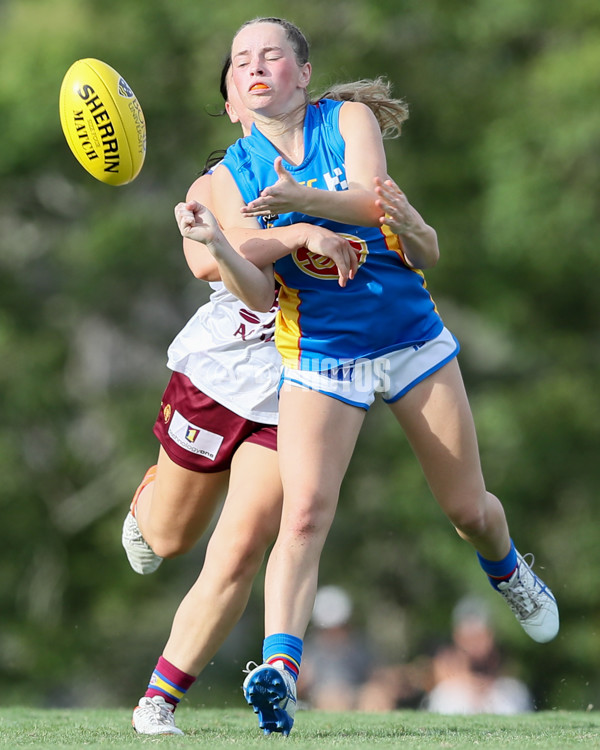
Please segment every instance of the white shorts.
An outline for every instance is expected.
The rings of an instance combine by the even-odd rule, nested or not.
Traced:
[[[368,410],[375,398],[375,393],[380,393],[384,401],[388,403],[395,402],[418,383],[447,363],[459,353],[459,343],[448,329],[444,328],[436,338],[429,341],[403,348],[372,359],[363,358],[336,366],[328,370],[314,371],[283,367],[279,389],[294,386],[311,390],[315,390],[349,404]]]

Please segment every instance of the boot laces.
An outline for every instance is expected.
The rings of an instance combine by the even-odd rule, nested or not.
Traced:
[[[541,606],[540,597],[544,589],[542,584],[532,570],[535,559],[533,553],[526,553],[519,562],[513,577],[501,592],[515,613],[521,618],[525,618],[533,613]]]
[[[249,661],[248,663],[247,661],[246,667],[242,670],[244,674],[248,674],[258,667],[259,665],[253,661]]]
[[[169,708],[169,704],[165,701],[160,701],[149,699],[145,705],[146,709],[153,714],[154,721],[172,723],[174,722],[173,711]]]

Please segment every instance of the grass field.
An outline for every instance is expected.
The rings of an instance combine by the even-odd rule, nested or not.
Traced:
[[[250,710],[218,710],[196,709],[183,706],[178,709],[178,724],[187,734],[183,737],[164,736],[154,737],[136,735],[130,727],[130,710],[51,710],[20,708],[0,708],[0,748],[82,748],[93,750],[97,748],[168,747],[177,750],[181,748],[270,748],[275,746],[301,750],[392,748],[407,750],[482,748],[489,750],[498,748],[560,750],[585,747],[600,748],[600,712],[541,712],[512,717],[487,716],[465,717],[448,717],[405,711],[383,714],[298,712],[294,729],[288,739],[276,734],[266,738],[261,734]]]

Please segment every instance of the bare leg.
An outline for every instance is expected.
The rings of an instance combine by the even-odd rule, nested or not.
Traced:
[[[421,465],[434,497],[455,527],[461,537],[470,542],[483,557],[492,560],[500,560],[508,554],[510,547],[509,532],[503,508],[499,500],[486,490],[481,468],[474,423],[457,361],[452,361],[417,385],[398,401],[390,406],[405,432]]]
[[[232,465],[229,489],[222,512],[207,549],[205,561],[199,577],[180,605],[175,616],[170,636],[163,654],[167,660],[189,674],[198,675],[214,655],[240,617],[247,604],[253,581],[262,563],[266,550],[276,535],[281,515],[282,492],[276,452],[252,443],[244,443],[236,452]]]
[[[145,540],[157,555],[168,558],[183,554],[191,548],[206,530],[223,495],[229,472],[205,473],[190,471],[173,462],[161,446],[159,454],[155,481],[148,484],[141,492],[137,503],[136,520]]]
[[[336,510],[340,486],[350,460],[365,413],[362,409],[354,407],[320,393],[293,387],[285,387],[280,394],[280,422],[278,432],[278,452],[284,491],[284,500],[281,526],[277,540],[269,558],[265,583],[265,613],[266,635],[282,632],[302,638],[311,616],[316,591],[320,555]]]

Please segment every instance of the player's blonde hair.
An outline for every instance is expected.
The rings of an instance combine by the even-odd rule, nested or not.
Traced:
[[[303,66],[309,59],[309,42],[301,30],[293,23],[285,19],[278,17],[257,17],[244,23],[235,34],[234,38],[246,27],[256,24],[265,23],[279,25],[284,31],[287,39],[294,51],[298,66]]]
[[[400,136],[402,123],[409,117],[409,109],[407,103],[403,100],[393,98],[391,94],[392,87],[390,82],[381,76],[374,79],[363,79],[356,81],[335,84],[329,87],[321,94],[312,100],[315,102],[325,98],[344,101],[360,102],[368,106],[373,112],[378,122],[384,138],[396,138]]]
[[[368,106],[373,112],[379,124],[383,138],[396,138],[400,136],[402,123],[409,117],[408,104],[400,99],[394,99],[391,94],[391,83],[383,77],[372,79],[362,79],[354,82],[338,83],[331,86],[322,94],[311,101],[315,102],[324,98],[346,101],[360,102]],[[303,33],[296,25],[285,19],[274,17],[257,17],[243,24],[235,35],[248,26],[259,23],[272,23],[282,27],[294,51],[297,63],[301,66],[309,60],[309,44]],[[224,78],[222,77],[221,90],[226,98],[224,91]]]

